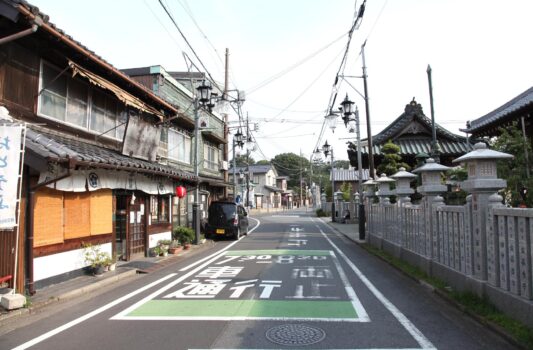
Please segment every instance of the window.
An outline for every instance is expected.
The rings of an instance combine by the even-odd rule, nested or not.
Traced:
[[[150,212],[151,224],[165,223],[169,223],[169,214],[170,202],[169,204],[170,196],[151,196]]]
[[[45,88],[39,96],[39,113],[44,116],[58,120],[95,133],[118,139],[123,139],[125,127],[124,123],[127,119],[127,111],[125,106],[114,97],[95,87],[86,83],[82,80],[69,77],[66,73],[60,75],[61,71],[42,61],[41,78],[41,89]]]
[[[220,150],[216,147],[208,143],[204,143],[204,168],[206,168],[212,170],[218,170],[219,168]]]
[[[161,144],[164,148],[164,143],[166,143],[168,152],[168,158],[178,161],[190,164],[191,162],[191,137],[185,132],[172,129],[168,129],[168,132],[161,132]]]

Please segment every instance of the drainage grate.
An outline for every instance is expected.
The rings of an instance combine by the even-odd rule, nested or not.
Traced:
[[[299,324],[289,324],[285,325],[282,325],[271,328],[266,332],[266,338],[272,342],[280,345],[293,346],[303,346],[317,343],[323,340],[326,335],[322,329]]]

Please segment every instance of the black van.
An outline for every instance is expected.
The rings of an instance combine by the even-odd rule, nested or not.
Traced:
[[[221,201],[215,201],[210,204],[208,211],[208,219],[205,228],[206,238],[223,237],[230,237],[236,240],[240,238],[241,234],[247,235],[249,223],[246,210],[242,205],[233,202]]]

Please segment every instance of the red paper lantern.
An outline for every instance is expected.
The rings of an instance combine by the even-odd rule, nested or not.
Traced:
[[[186,194],[186,188],[183,186],[177,186],[176,189],[176,194],[178,198],[183,198]]]

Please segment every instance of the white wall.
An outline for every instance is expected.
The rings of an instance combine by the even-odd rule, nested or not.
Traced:
[[[82,248],[60,253],[36,258],[33,260],[34,268],[34,282],[83,268],[89,264],[85,264],[84,249]],[[112,254],[112,247],[111,243],[101,244],[101,251]]]
[[[148,248],[152,248],[156,247],[159,240],[171,240],[172,238],[171,230],[166,232],[155,234],[149,235],[149,237]]]

